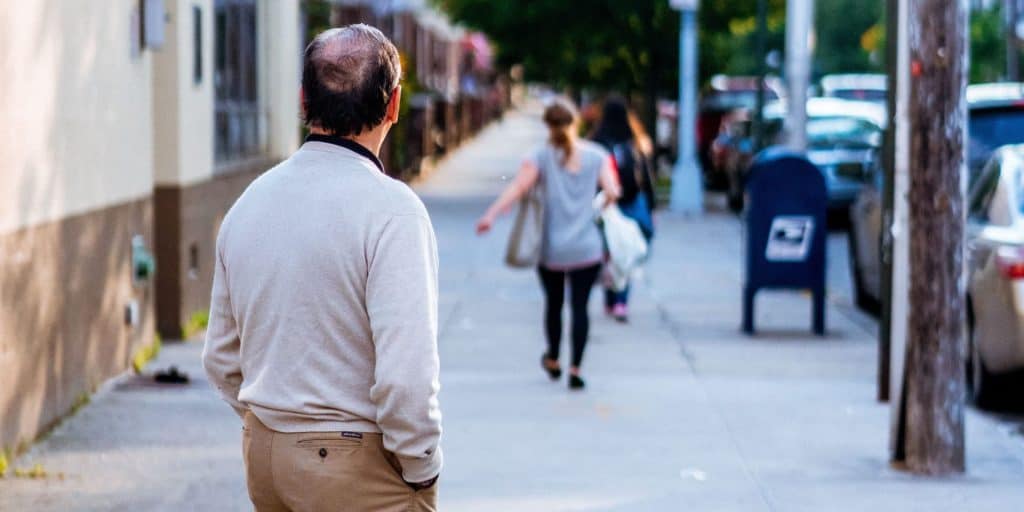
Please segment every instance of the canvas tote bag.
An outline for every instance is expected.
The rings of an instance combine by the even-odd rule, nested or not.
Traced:
[[[507,246],[505,261],[508,266],[515,268],[531,268],[539,266],[543,243],[544,219],[544,205],[543,188],[539,182],[521,199]]]

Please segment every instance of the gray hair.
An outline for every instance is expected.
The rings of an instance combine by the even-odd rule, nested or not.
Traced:
[[[364,24],[358,24],[328,30],[318,35],[305,50],[303,80],[305,122],[311,126],[316,126],[340,136],[356,134],[379,125],[383,120],[393,91],[399,86],[401,78],[401,65],[398,50],[378,29]]]

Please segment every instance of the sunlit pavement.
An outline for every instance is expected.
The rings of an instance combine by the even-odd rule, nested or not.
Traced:
[[[597,293],[592,299],[592,338],[583,368],[589,388],[579,394],[568,391],[564,382],[550,383],[538,366],[542,348],[541,293],[534,273],[509,269],[500,264],[510,220],[506,217],[489,237],[475,237],[473,222],[516,169],[521,157],[545,136],[534,112],[510,115],[446,160],[417,190],[427,203],[436,226],[441,256],[441,346],[446,465],[440,489],[442,511],[568,511],[572,510],[663,511],[909,511],[1018,510],[1024,501],[1024,440],[1012,433],[1018,424],[968,411],[968,475],[949,479],[915,479],[887,467],[889,408],[874,401],[877,351],[874,322],[850,306],[844,234],[830,236],[828,335],[821,339],[810,335],[810,298],[797,293],[765,293],[759,300],[757,337],[740,335],[741,225],[709,196],[709,213],[697,218],[660,217],[654,256],[636,290],[628,326],[604,318]],[[117,382],[15,464],[27,468],[39,463],[49,475],[42,480],[9,479],[0,482],[0,510],[248,510],[240,452],[240,423],[200,376],[198,343],[168,346],[154,367],[179,364],[197,378],[185,388],[160,388],[129,377]]]

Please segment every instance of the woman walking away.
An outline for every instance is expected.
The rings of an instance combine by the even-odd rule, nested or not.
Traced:
[[[562,311],[565,298],[565,282],[569,283],[572,316],[570,372],[568,382],[569,389],[582,389],[584,385],[580,370],[589,331],[588,298],[600,272],[604,252],[601,234],[594,220],[593,198],[599,186],[612,201],[619,196],[619,187],[612,168],[610,155],[598,145],[576,137],[576,114],[570,103],[558,99],[546,108],[543,119],[550,133],[549,140],[525,159],[515,179],[491,206],[477,224],[478,235],[488,232],[496,218],[505,212],[535,186],[540,186],[543,192],[544,215],[543,240],[538,272],[546,300],[545,325],[548,345],[541,361],[542,366],[553,381],[559,379],[562,373],[559,358],[562,333]]]
[[[617,203],[624,214],[636,222],[649,243],[654,234],[653,215],[655,200],[650,160],[652,149],[649,137],[642,131],[642,126],[627,108],[625,101],[616,96],[607,100],[603,109],[602,117],[593,135],[593,140],[606,148],[612,155],[623,191]],[[620,322],[628,322],[628,305],[629,289],[628,285],[622,292],[616,292],[610,289],[605,289],[605,304],[606,312]]]

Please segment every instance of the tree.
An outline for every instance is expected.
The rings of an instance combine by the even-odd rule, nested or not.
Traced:
[[[702,2],[699,14],[699,26],[700,77],[703,82],[716,74],[741,75],[757,75],[758,69],[756,36],[757,26],[757,0],[706,1]],[[768,33],[766,41],[768,50],[783,51],[785,31],[785,0],[768,0]]]
[[[881,70],[882,63],[878,45],[883,15],[883,0],[817,0],[815,27],[816,32],[815,63],[818,72],[822,74],[861,72],[876,72]]]
[[[997,3],[993,7],[977,9],[971,13],[970,26],[971,45],[970,50],[971,59],[970,78],[971,83],[998,81],[1005,77],[1006,65],[1006,47],[1004,38],[1005,28],[1001,6]]]
[[[570,2],[559,0],[536,0],[528,2],[495,2],[491,0],[435,0],[453,19],[486,33],[496,45],[499,65],[522,64],[526,79],[579,90],[617,91],[629,95],[639,92],[651,100],[662,94],[674,94],[678,71],[678,15],[669,8],[667,0],[581,0]],[[653,112],[654,101],[648,101],[648,113]]]

